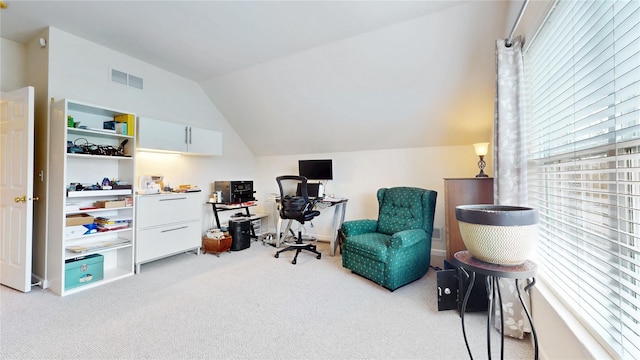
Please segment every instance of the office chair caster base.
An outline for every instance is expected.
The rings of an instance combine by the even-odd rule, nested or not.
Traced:
[[[279,258],[279,253],[277,253],[273,256],[276,258]]]
[[[321,259],[321,254],[319,254],[315,257],[318,259]]]

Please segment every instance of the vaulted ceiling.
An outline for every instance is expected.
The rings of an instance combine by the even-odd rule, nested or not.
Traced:
[[[255,155],[273,155],[458,145],[489,141],[492,126],[495,73],[495,41],[508,35],[511,1],[469,1],[6,1],[9,7],[0,13],[0,37],[25,43],[47,26],[52,26],[123,53],[198,82],[212,101]]]

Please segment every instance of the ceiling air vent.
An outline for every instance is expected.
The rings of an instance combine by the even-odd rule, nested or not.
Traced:
[[[142,90],[143,88],[143,78],[132,75],[112,68],[111,71],[110,78],[113,83],[115,83],[131,87]]]

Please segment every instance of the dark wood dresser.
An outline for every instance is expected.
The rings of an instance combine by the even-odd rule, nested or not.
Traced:
[[[446,259],[452,260],[456,252],[466,250],[462,239],[455,213],[456,206],[460,205],[483,204],[493,204],[493,178],[444,178],[445,211],[446,256]]]

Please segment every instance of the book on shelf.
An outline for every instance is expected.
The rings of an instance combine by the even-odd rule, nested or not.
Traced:
[[[118,230],[125,229],[129,228],[129,223],[123,223],[119,224],[98,224],[98,232],[102,232]]]
[[[128,216],[114,216],[110,217],[96,217],[94,221],[100,225],[114,225],[119,224],[121,225],[130,223],[132,221],[132,217]]]

